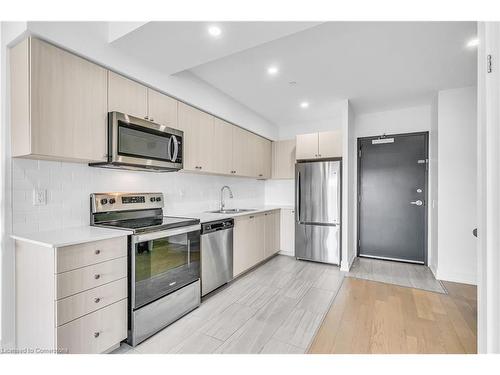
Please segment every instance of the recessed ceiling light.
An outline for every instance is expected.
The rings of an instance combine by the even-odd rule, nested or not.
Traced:
[[[211,26],[208,28],[208,32],[211,36],[216,37],[220,36],[222,32],[221,28],[217,26]]]
[[[278,67],[276,66],[272,66],[268,67],[267,71],[269,75],[276,75],[279,71]]]
[[[309,106],[309,102],[305,101],[304,101],[300,103],[300,107],[303,108],[308,108]]]
[[[472,39],[467,43],[467,47],[473,48],[471,47],[477,47],[479,44],[479,40],[478,38],[474,38]]]

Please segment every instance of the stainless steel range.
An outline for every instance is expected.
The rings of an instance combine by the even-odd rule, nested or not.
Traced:
[[[200,221],[196,219],[163,216],[163,193],[91,193],[91,225],[119,229],[126,229],[134,232],[129,237],[128,266],[129,292],[129,324],[128,343],[134,346],[200,305]]]

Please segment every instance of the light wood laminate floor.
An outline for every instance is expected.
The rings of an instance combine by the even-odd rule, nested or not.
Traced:
[[[310,348],[308,353],[477,353],[477,311],[476,288],[472,286],[447,282],[443,283],[449,294],[444,294],[372,281],[346,277]]]
[[[245,275],[235,280],[228,286],[209,298],[203,300],[200,307],[134,348],[124,344],[113,353],[284,353],[302,353],[306,352],[344,278],[344,273],[335,266],[304,261],[299,261],[291,257],[279,255]]]
[[[368,258],[362,258],[358,257],[355,260],[347,276],[376,281],[393,284],[436,292],[445,293],[440,281],[436,280],[430,269],[426,266],[418,264],[407,263]]]

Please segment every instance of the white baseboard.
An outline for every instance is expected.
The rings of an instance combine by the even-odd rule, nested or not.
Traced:
[[[441,269],[437,269],[435,273],[435,277],[439,280],[467,284],[473,285],[477,285],[476,274],[469,274],[450,271],[442,271]]]
[[[431,271],[436,279],[437,279],[437,268],[435,266],[429,265],[428,266],[428,267]]]
[[[293,252],[281,251],[278,252],[279,255],[283,255],[293,257],[296,255]]]

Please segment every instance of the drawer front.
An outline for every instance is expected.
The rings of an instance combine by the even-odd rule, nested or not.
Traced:
[[[57,328],[57,348],[69,353],[76,354],[95,354],[104,352],[127,337],[127,298],[118,302],[87,315]]]
[[[56,251],[56,272],[60,273],[91,265],[121,257],[127,256],[127,236],[122,236],[124,237],[115,238],[58,248]]]
[[[121,300],[127,297],[127,278],[124,278],[89,290],[57,301],[57,326],[65,324],[75,319]]]
[[[86,267],[81,268],[56,275],[57,285],[57,299],[63,298],[112,282],[127,276],[127,257],[120,258]]]

